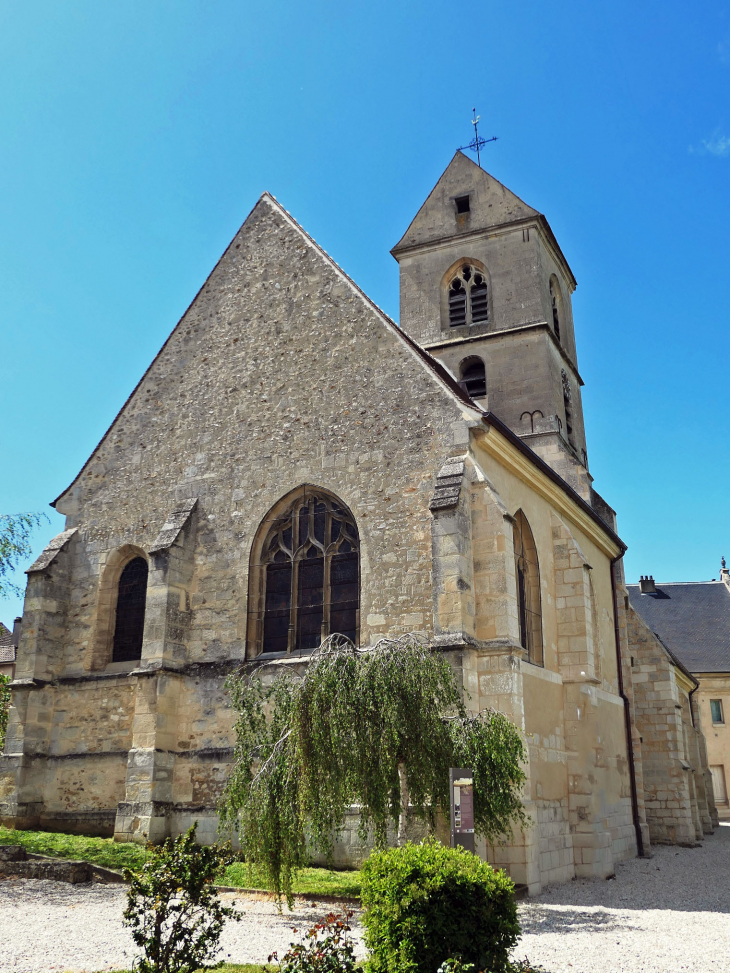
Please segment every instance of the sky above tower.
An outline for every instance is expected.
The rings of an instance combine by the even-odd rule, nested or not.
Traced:
[[[46,505],[71,482],[263,190],[268,189],[385,311],[398,320],[398,268],[390,253],[458,147],[470,141],[472,106],[481,115],[480,134],[500,137],[482,150],[483,167],[548,219],[579,283],[573,300],[590,464],[597,490],[617,509],[629,581],[650,573],[660,582],[718,578],[720,555],[729,554],[727,425],[730,342],[726,303],[730,266],[730,3],[618,2],[606,5],[565,2],[451,4],[372,1],[366,4],[171,0],[109,2],[26,2],[0,5],[0,233],[1,449],[0,513],[47,509],[51,522],[34,534],[36,552],[63,527],[63,519]],[[10,624],[23,601],[0,601],[0,619]]]

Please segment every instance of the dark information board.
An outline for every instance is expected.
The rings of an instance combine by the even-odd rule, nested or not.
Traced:
[[[463,768],[450,768],[451,831],[451,847],[461,846],[470,851],[474,852],[474,810],[473,773],[471,769]]]

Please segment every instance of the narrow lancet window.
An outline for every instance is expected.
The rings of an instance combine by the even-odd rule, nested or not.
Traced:
[[[537,553],[533,535],[528,521],[520,509],[515,515],[513,529],[518,605],[518,614],[520,642],[525,650],[527,661],[537,665],[543,665],[543,647],[539,567]]]
[[[458,277],[452,281],[449,291],[449,323],[452,328],[466,324],[466,317],[467,295],[464,285]]]
[[[474,278],[474,282],[470,292],[471,302],[471,318],[473,323],[480,323],[488,321],[488,295],[487,284],[482,275],[475,273]]]
[[[143,557],[136,557],[126,564],[119,579],[118,587],[112,662],[140,660],[142,651],[148,575],[148,563]]]
[[[551,279],[550,284],[550,295],[552,312],[553,328],[558,341],[560,341],[560,301],[557,286],[555,282]]]
[[[566,426],[566,432],[569,440],[573,443],[573,420],[572,397],[570,382],[565,370],[561,370]]]

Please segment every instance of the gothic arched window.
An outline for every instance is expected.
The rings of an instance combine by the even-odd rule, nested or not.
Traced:
[[[489,322],[489,298],[487,277],[485,272],[467,263],[458,268],[448,281],[448,319],[450,327],[456,327]]]
[[[115,624],[113,641],[112,662],[140,660],[142,652],[148,573],[148,565],[145,558],[138,556],[129,561],[123,569],[118,583]]]
[[[463,388],[471,398],[480,398],[486,396],[486,381],[485,366],[483,360],[477,356],[473,356],[463,360],[459,367],[459,373],[460,383]]]
[[[560,342],[560,336],[561,297],[558,285],[554,278],[550,280],[549,287],[552,313],[553,327],[556,337]]]
[[[298,653],[316,648],[327,635],[339,633],[357,643],[359,624],[359,538],[354,518],[344,505],[333,496],[308,486],[298,490],[283,512],[272,520],[259,546],[259,617],[253,637],[264,653]]]
[[[528,522],[522,511],[518,510],[514,517],[513,534],[517,587],[520,642],[526,652],[526,660],[537,665],[543,665],[543,647],[539,567],[537,553],[533,535]]]

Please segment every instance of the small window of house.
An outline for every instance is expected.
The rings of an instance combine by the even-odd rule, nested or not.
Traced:
[[[711,699],[710,703],[712,724],[724,724],[724,716],[722,700],[718,699]]]
[[[470,212],[470,197],[467,195],[455,197],[456,210],[457,214],[465,214]]]

